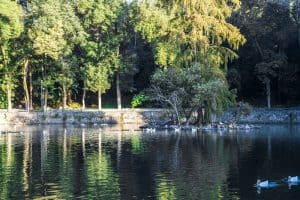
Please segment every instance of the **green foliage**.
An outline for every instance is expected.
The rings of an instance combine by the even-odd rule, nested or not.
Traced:
[[[36,0],[30,3],[29,6],[30,13],[29,16],[33,21],[30,25],[29,36],[33,42],[33,46],[35,50],[38,55],[45,55],[57,60],[58,59],[63,56],[69,55],[73,49],[74,45],[80,43],[84,41],[84,33],[79,20],[75,14],[74,9],[71,4],[64,1],[58,0],[46,0],[42,3]]]
[[[79,103],[75,102],[72,102],[68,105],[69,109],[81,109],[81,105]]]
[[[231,15],[233,11],[239,8],[239,0],[228,1],[224,0],[213,0],[199,1],[195,0],[175,1],[166,1],[156,0],[158,1],[142,0],[137,5],[137,17],[135,30],[142,34],[143,38],[152,43],[155,50],[156,60],[157,64],[166,67],[171,66],[182,67],[187,66],[196,61],[201,61],[203,64],[215,66],[226,65],[228,61],[237,57],[237,54],[232,50],[237,50],[241,45],[245,43],[245,39],[237,28],[226,21]]]
[[[85,73],[86,73],[86,85],[88,89],[94,92],[99,92],[103,93],[108,89],[110,88],[109,77],[110,74],[109,73],[107,68],[103,67],[102,63],[99,63],[98,66],[95,67],[91,65],[87,65]]]
[[[194,65],[188,68],[180,69],[169,68],[157,70],[152,77],[150,90],[149,88],[148,93],[152,100],[159,101],[163,107],[171,108],[177,116],[177,120],[178,122],[185,118],[186,122],[190,121],[191,115],[193,112],[197,112],[201,108],[205,108],[207,115],[206,121],[210,121],[211,114],[222,113],[225,109],[234,104],[235,100],[234,92],[229,90],[228,86],[224,78],[213,69],[209,70],[204,65]]]
[[[21,8],[22,7],[15,2],[17,1],[5,0],[1,0],[0,5],[0,40],[1,48],[3,48],[3,45],[13,38],[17,38],[21,33],[23,29],[23,25],[21,21],[22,12]]]
[[[219,67],[223,66],[227,67],[228,62],[237,58],[236,50],[247,41],[237,28],[226,21],[236,9],[241,5],[239,0],[228,1],[222,0],[215,0],[199,1],[195,0],[175,1],[151,1],[145,0],[137,3],[136,12],[138,13],[135,27],[136,31],[140,32],[143,38],[152,44],[154,51],[157,64],[165,68],[170,67],[174,67],[177,69],[168,69],[156,71],[152,78],[150,92],[151,99],[161,102],[164,107],[171,107],[176,115],[178,124],[184,117],[188,124],[193,112],[198,112],[200,108],[205,108],[206,112],[206,121],[210,121],[210,117],[212,113],[222,113],[224,109],[233,104],[235,100],[235,96],[233,92],[228,89],[223,70]]]
[[[134,95],[134,96],[131,102],[131,106],[132,108],[136,108],[142,106],[144,102],[145,102],[150,98],[143,92],[138,93],[140,94]]]
[[[153,75],[152,84],[161,89],[161,93],[171,102],[161,105],[168,107],[178,107],[179,118],[189,118],[189,112],[205,107],[209,114],[220,113],[234,102],[236,95],[247,95],[251,98],[262,93],[258,88],[264,84],[270,91],[267,95],[277,98],[295,99],[299,98],[298,47],[295,42],[300,40],[298,31],[300,26],[298,1],[293,0],[288,7],[264,1],[254,0],[243,0],[241,6],[239,0],[186,0],[180,1],[146,0],[126,2],[122,0],[41,0],[26,1],[23,10],[17,1],[4,0],[0,2],[0,86],[6,97],[2,101],[14,98],[17,104],[25,101],[20,87],[24,80],[30,82],[28,75],[32,75],[34,107],[41,104],[39,102],[46,92],[49,105],[57,107],[62,105],[61,100],[73,98],[77,103],[83,94],[81,90],[104,93],[111,88],[115,88],[113,83],[117,74],[121,90],[131,95],[148,86],[148,79],[156,67],[155,63],[165,69]],[[229,63],[235,67],[228,70],[223,68],[233,59],[237,58],[237,52],[246,40],[240,32],[239,27],[243,32],[249,43],[239,52],[242,58],[237,62]],[[147,98],[141,93],[133,98],[130,106],[135,107],[141,106]],[[225,76],[229,79],[231,88],[237,88],[238,92],[228,89]],[[28,71],[23,71],[24,60],[29,60]],[[88,100],[93,99],[87,91],[86,96]],[[259,80],[262,84],[251,84]],[[253,88],[249,93],[248,87]],[[173,67],[173,71],[166,68]],[[273,90],[280,91],[273,94]],[[250,85],[248,80],[252,80]]]
[[[2,90],[6,92],[7,98],[7,103],[9,111],[11,108],[11,99],[13,95],[13,91],[16,86],[16,80],[17,64],[18,60],[15,56],[13,40],[20,36],[20,35],[23,30],[23,24],[21,19],[22,13],[21,7],[14,1],[6,0],[2,0],[0,3],[0,51],[1,49],[0,56],[0,68],[2,76],[1,79],[1,86]]]
[[[7,108],[7,100],[6,95],[1,89],[0,92],[0,109],[4,109]]]
[[[132,153],[135,154],[140,154],[144,152],[145,150],[144,144],[143,143],[140,137],[135,135],[134,134],[131,138]]]

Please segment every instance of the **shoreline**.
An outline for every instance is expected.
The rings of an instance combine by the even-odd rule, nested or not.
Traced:
[[[115,109],[104,109],[100,111],[95,109],[79,110],[67,110],[51,109],[45,112],[41,111],[34,111],[28,112],[24,110],[19,110],[15,109],[10,112],[6,110],[0,110],[0,125],[28,125],[49,124],[47,125],[56,124],[135,124],[140,126],[151,123],[158,123],[169,120],[170,114],[167,109],[134,109],[126,108],[121,110]],[[250,114],[240,116],[238,123],[241,124],[300,124],[300,107],[294,107],[292,108],[274,108],[270,109],[264,108],[253,108]],[[224,122],[232,122],[236,120],[235,115],[235,109],[231,108],[224,112],[223,116],[216,117],[213,121],[213,123]]]

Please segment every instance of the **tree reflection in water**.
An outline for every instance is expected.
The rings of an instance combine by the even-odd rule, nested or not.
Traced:
[[[260,134],[254,135],[250,133],[229,134],[221,136],[216,133],[189,133],[159,132],[153,133],[131,132],[124,132],[108,129],[65,127],[56,126],[48,127],[36,127],[24,127],[25,134],[0,134],[0,199],[31,199],[35,198],[70,199],[78,198],[89,199],[236,199],[244,197],[254,198],[257,193],[252,187],[257,177],[262,176],[273,176],[274,172],[273,168],[277,166],[279,162],[274,158],[274,152],[281,152],[286,153],[280,159],[300,153],[300,148],[296,148],[299,143],[295,139],[295,135],[288,133],[287,137]],[[292,171],[296,174],[300,164],[290,161],[289,165],[293,164],[296,168]],[[294,147],[293,152],[288,153],[290,144]],[[286,165],[287,161],[280,164]]]

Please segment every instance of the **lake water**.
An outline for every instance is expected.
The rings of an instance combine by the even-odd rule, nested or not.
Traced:
[[[293,186],[289,188],[287,184],[279,180],[290,175],[300,175],[300,126],[267,125],[258,130],[225,133],[227,132],[200,132],[196,133],[186,132],[177,133],[171,132],[162,132],[148,133],[137,131],[119,131],[113,128],[87,127],[37,126],[18,128],[24,133],[16,133],[0,134],[0,199],[135,199],[202,199],[206,200],[223,199],[294,199],[300,199],[300,186]],[[275,188],[258,190],[253,186],[258,178],[278,181],[280,185]]]

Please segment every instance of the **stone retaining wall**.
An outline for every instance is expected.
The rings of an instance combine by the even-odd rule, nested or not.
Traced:
[[[104,124],[138,124],[142,125],[149,122],[158,121],[163,121],[168,119],[168,115],[166,110],[160,109],[124,109],[120,110],[112,109],[105,109],[101,111],[91,110],[82,111],[70,110],[61,111],[63,110],[50,110],[46,112],[38,111],[31,112],[27,112],[19,110],[15,110],[8,112],[5,110],[0,111],[0,125],[7,124],[5,125],[16,124],[87,124],[91,123]]]
[[[25,124],[95,124],[132,124],[143,125],[150,122],[163,122],[168,121],[170,117],[167,110],[159,109],[124,109],[120,110],[114,109],[103,109],[102,111],[90,110],[81,111],[71,110],[50,110],[45,113],[41,111],[27,112],[20,110],[15,110],[9,113],[5,110],[0,110],[0,125]],[[239,122],[242,123],[300,123],[300,108],[294,108],[284,109],[280,108],[274,109],[258,108],[254,108],[251,114],[247,116],[241,116]],[[225,112],[223,116],[217,118],[216,121],[234,121],[234,111],[229,109],[229,110]]]
[[[297,108],[274,108],[270,109],[264,108],[254,108],[250,115],[245,116],[241,116],[239,122],[242,123],[282,123],[280,124],[287,123],[300,123],[300,108],[296,107]],[[234,111],[229,109],[228,111],[224,113],[224,115],[218,118],[218,121],[233,121],[234,119]]]

